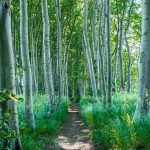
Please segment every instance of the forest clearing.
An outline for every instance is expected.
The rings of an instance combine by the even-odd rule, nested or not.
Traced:
[[[150,46],[150,0],[0,0],[0,150],[150,150]]]

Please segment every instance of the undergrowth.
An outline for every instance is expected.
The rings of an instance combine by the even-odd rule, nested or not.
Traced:
[[[150,149],[150,123],[149,119],[146,119],[142,122],[137,123],[135,124],[132,120],[135,109],[136,95],[134,94],[128,94],[118,93],[113,95],[113,104],[111,108],[103,108],[103,106],[101,102],[96,102],[94,103],[91,97],[83,97],[80,102],[80,107],[82,116],[85,123],[90,129],[90,138],[93,139],[99,149],[114,149],[118,150],[135,149],[139,148]]]
[[[60,104],[57,109],[56,112],[51,115],[49,115],[48,108],[48,97],[44,95],[33,96],[33,101],[34,111],[36,123],[36,131],[32,133],[29,128],[25,125],[24,110],[24,103],[20,104],[19,107],[19,117],[21,121],[20,122],[21,137],[24,150],[40,150],[44,149],[45,145],[50,145],[50,147],[53,143],[52,139],[57,135],[66,116],[68,108],[70,103],[68,99],[66,98],[62,99]]]

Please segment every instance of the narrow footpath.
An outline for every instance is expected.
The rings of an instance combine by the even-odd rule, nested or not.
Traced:
[[[79,106],[74,101],[71,106],[67,117],[65,123],[64,122],[63,128],[60,134],[57,138],[54,143],[55,143],[54,150],[94,150],[93,147],[92,143],[88,138],[88,132],[89,132],[85,127],[82,121],[79,111]]]

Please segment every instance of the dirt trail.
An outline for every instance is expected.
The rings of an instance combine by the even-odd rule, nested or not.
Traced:
[[[79,108],[77,104],[76,103],[72,103],[71,107],[69,111],[68,116],[63,126],[62,132],[61,133],[57,138],[55,141],[55,146],[54,150],[93,150],[92,145],[92,144],[89,140],[87,136],[88,134],[88,130],[86,129],[85,128],[82,122],[81,117],[79,112]]]

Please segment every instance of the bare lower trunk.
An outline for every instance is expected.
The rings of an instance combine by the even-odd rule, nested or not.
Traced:
[[[112,80],[111,75],[111,55],[110,40],[110,0],[107,0],[106,4],[107,6],[107,20],[106,18],[107,22],[107,56],[108,54],[107,59],[107,64],[108,62],[107,66],[108,64],[107,70],[108,70],[107,74],[108,75],[107,77],[108,83],[107,87],[108,85],[107,94],[107,101],[109,106],[111,106],[112,101],[111,98],[112,94],[111,96],[112,91],[112,87],[111,78]]]
[[[149,115],[150,113],[149,105],[150,101],[150,68],[149,70],[150,62],[150,0],[143,0],[142,3],[142,35],[141,46],[141,50],[139,64],[139,79],[138,92],[138,96],[135,113],[133,119],[135,122],[143,120],[145,115]]]
[[[56,2],[56,10],[57,26],[57,86],[59,98],[61,97],[63,92],[62,87],[62,83],[63,85],[62,80],[62,75],[61,77],[62,73],[62,35],[61,31],[62,33],[61,28],[61,11],[60,4],[60,0],[55,0]]]
[[[95,97],[97,97],[97,90],[95,77],[93,64],[92,59],[90,44],[88,34],[88,1],[86,0],[84,0],[84,27],[83,31],[85,44],[86,54],[86,55],[88,62],[89,69],[91,81],[91,84],[94,98]]]
[[[28,36],[28,21],[27,4],[27,0],[20,0],[20,30],[21,46],[22,58],[24,73],[24,88],[25,106],[25,112],[27,124],[32,128],[33,131],[35,128],[35,122],[33,110],[32,93],[32,77],[30,61],[29,56]]]
[[[123,31],[125,16],[126,8],[124,8],[123,15],[120,22],[120,34],[119,49],[119,53],[120,67],[120,87],[123,91],[125,87],[124,86],[124,80],[123,65],[122,51],[123,47]]]
[[[106,87],[104,73],[104,61],[103,52],[102,41],[101,37],[102,33],[101,34],[102,30],[101,31],[102,27],[102,18],[103,16],[102,17],[103,13],[104,8],[103,10],[104,6],[103,1],[101,1],[102,2],[101,5],[100,12],[99,16],[100,14],[99,25],[99,37],[98,35],[99,39],[99,47],[100,59],[100,63],[101,67],[100,65],[101,72],[102,86],[103,95],[103,99],[104,107],[106,104],[106,100],[107,102],[106,97]]]
[[[50,25],[49,21],[48,8],[47,0],[42,0],[41,2],[42,8],[43,24],[43,48],[44,64],[44,71],[45,81],[46,91],[49,97],[49,108],[50,112],[53,111],[54,107],[55,94],[53,85],[52,68],[51,62],[50,45],[49,35],[50,31]]]
[[[10,4],[8,3],[2,3],[0,0],[0,90],[8,90],[12,93],[15,94],[15,69],[14,65],[15,65],[13,49],[12,50],[11,32],[10,10]],[[18,137],[16,141],[15,139],[15,145],[12,146],[14,147],[9,147],[12,145],[5,145],[11,149],[16,149],[18,148],[20,150],[22,149],[20,137],[19,139],[20,132],[19,134],[19,123],[18,118],[17,103],[12,101],[8,101],[10,102],[3,102],[6,103],[1,105],[5,107],[4,109],[2,106],[2,111],[4,111],[10,109],[11,109],[14,114],[14,117],[10,120],[9,127],[14,130],[16,131]],[[3,147],[4,149],[6,148],[4,147]]]
[[[129,11],[128,21],[126,29],[124,34],[125,38],[125,41],[128,54],[128,68],[127,83],[127,92],[130,93],[131,91],[131,52],[127,37],[127,33],[129,29],[131,21],[131,13],[133,5],[134,0],[132,0],[131,5]]]

